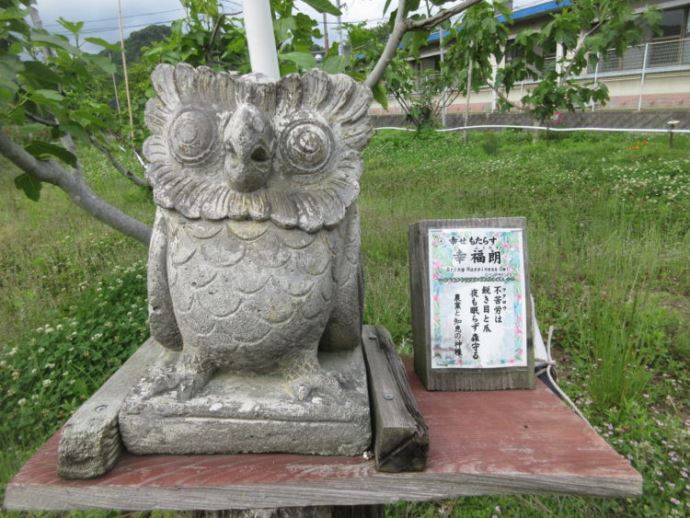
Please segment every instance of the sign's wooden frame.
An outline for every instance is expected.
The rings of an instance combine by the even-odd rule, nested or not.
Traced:
[[[422,220],[409,227],[409,264],[415,370],[427,390],[455,391],[466,390],[533,389],[535,385],[532,313],[528,268],[527,250],[526,219],[522,217],[502,218],[439,220]],[[430,229],[445,229],[447,228],[467,229],[472,228],[518,228],[522,230],[523,238],[523,264],[525,269],[527,340],[527,366],[484,369],[431,368],[431,340],[429,266],[428,262],[429,252],[428,234]]]

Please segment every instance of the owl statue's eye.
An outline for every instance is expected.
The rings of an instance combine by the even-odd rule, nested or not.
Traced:
[[[281,155],[291,171],[296,174],[309,174],[318,172],[329,162],[334,150],[334,143],[331,130],[326,126],[318,121],[312,120],[295,120],[288,124],[281,133],[279,146]]]
[[[217,138],[217,130],[214,122],[205,112],[194,110],[188,110],[180,113],[171,124],[168,139],[170,148],[177,159],[184,163],[197,163],[203,161],[213,149]]]

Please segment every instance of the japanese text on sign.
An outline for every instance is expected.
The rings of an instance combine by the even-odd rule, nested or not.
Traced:
[[[432,368],[495,368],[527,365],[526,308],[522,229],[475,228],[471,229],[429,229],[429,262],[431,305],[431,348]]]

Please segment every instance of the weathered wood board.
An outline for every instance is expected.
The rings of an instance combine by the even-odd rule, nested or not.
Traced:
[[[413,394],[429,428],[430,445],[426,470],[416,473],[378,473],[373,461],[361,458],[263,454],[200,456],[134,456],[125,452],[109,474],[93,480],[61,480],[56,473],[59,432],[44,445],[7,486],[4,505],[11,510],[62,510],[80,508],[207,510],[344,505],[348,506],[390,503],[402,500],[425,501],[471,495],[552,493],[614,497],[639,496],[642,491],[642,477],[597,434],[538,380],[535,390],[480,392],[426,392],[414,373],[408,369]]]
[[[388,331],[383,326],[364,326],[362,340],[367,366],[374,435],[374,456],[376,469],[383,472],[422,471],[426,464],[429,442],[428,429],[418,408],[409,384],[406,371],[402,361],[396,352],[394,343]]]
[[[409,266],[415,370],[427,389],[440,391],[473,390],[531,389],[535,386],[532,317],[532,309],[529,295],[529,283],[527,253],[526,222],[524,218],[489,218],[485,219],[453,220],[422,220],[409,227]],[[440,368],[432,366],[432,326],[431,317],[432,295],[429,283],[429,229],[453,229],[492,228],[490,227],[522,229],[523,264],[525,281],[525,314],[526,358],[523,366],[518,366],[487,368]]]

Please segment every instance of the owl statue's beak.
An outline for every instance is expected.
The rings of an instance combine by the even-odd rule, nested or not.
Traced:
[[[254,106],[250,105],[241,105],[233,115],[227,125],[224,134],[225,159],[224,166],[224,172],[231,187],[237,192],[251,192],[257,190],[265,185],[271,173],[275,144],[274,132],[271,124],[266,115]]]

